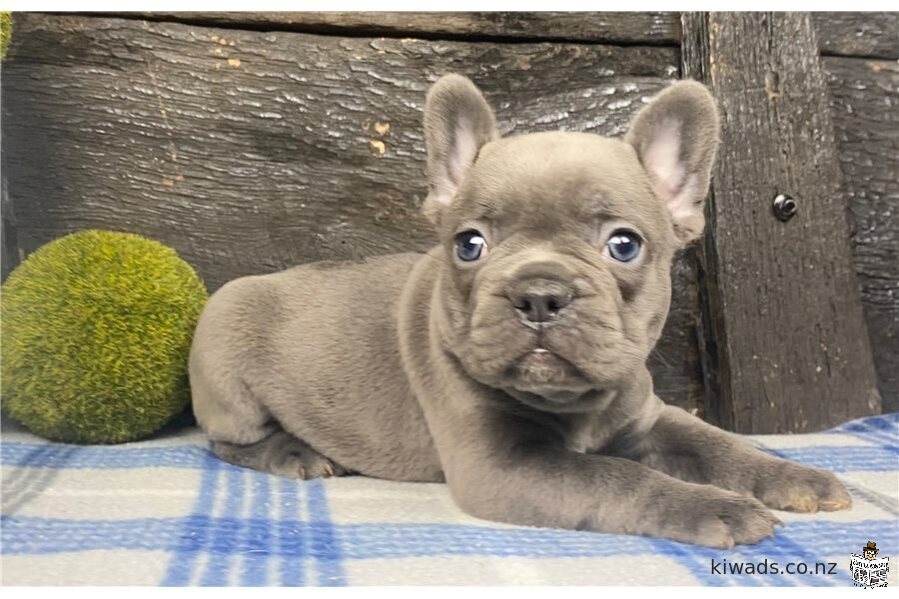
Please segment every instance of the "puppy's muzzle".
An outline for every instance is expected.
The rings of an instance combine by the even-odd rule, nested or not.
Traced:
[[[559,281],[545,278],[532,278],[513,282],[507,289],[507,296],[524,323],[529,326],[539,325],[544,326],[554,323],[561,311],[573,301],[573,291],[566,285]]]

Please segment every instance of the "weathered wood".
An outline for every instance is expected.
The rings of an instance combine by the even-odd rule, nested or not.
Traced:
[[[818,62],[817,45],[808,14],[705,13],[684,15],[683,74],[709,83],[723,111],[722,150],[713,174],[709,211],[712,234],[707,236],[702,258],[706,342],[709,346],[708,415],[728,429],[749,433],[815,431],[856,417],[880,412],[880,399],[849,246],[844,195],[830,116],[826,83]],[[785,223],[772,215],[772,200],[781,192],[795,197],[800,211]]]
[[[15,209],[18,248],[27,253],[62,234],[91,227],[137,232],[169,244],[197,269],[211,290],[238,276],[272,271],[303,262],[426,249],[435,239],[418,210],[426,191],[420,118],[427,86],[443,73],[454,71],[470,75],[493,102],[505,134],[563,128],[620,135],[633,113],[679,71],[676,48],[554,44],[502,44],[331,37],[285,32],[237,31],[131,20],[21,14],[2,78],[3,169]],[[691,264],[685,258],[676,265],[673,305],[666,332],[652,361],[659,393],[673,403],[695,410],[702,394],[695,338],[697,297]]]
[[[855,268],[860,280],[863,306],[875,361],[884,411],[899,411],[899,66],[896,62],[847,58],[826,58],[823,62],[830,83],[831,105],[836,139],[849,202]]]
[[[2,241],[0,241],[0,276],[4,281],[16,263],[20,262],[17,256],[16,232],[14,215],[12,209],[12,204],[8,197],[6,180],[4,176],[0,182],[0,236],[2,236]]]
[[[699,292],[697,282],[697,259],[695,248],[691,248],[676,258],[672,270],[672,303],[663,333],[649,360],[649,366],[652,373],[655,392],[668,403],[678,405],[703,418],[705,414],[704,390],[699,349],[700,345],[697,327],[699,312]]]
[[[869,12],[865,13],[851,12],[816,12],[811,14],[821,53],[827,55],[858,56],[899,59],[899,12]]]
[[[678,14],[673,12],[400,12],[154,12],[139,13],[146,18],[173,20],[188,23],[229,26],[244,28],[266,28],[341,35],[394,36],[420,37],[509,39],[520,38],[535,40],[545,39],[617,43],[646,43],[676,45],[680,38]]]
[[[679,13],[673,12],[467,12],[436,13],[379,12],[146,12],[142,13],[110,13],[190,23],[245,28],[261,28],[341,35],[353,35],[495,39],[562,40],[612,43],[679,44],[681,40]],[[822,53],[832,55],[899,58],[899,13],[818,12],[811,13]]]

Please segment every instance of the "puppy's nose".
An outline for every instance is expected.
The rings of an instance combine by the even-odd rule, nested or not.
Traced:
[[[555,281],[543,279],[533,279],[515,283],[509,290],[508,297],[522,318],[532,323],[545,323],[553,320],[564,307],[571,303],[573,296],[571,290],[561,283]]]

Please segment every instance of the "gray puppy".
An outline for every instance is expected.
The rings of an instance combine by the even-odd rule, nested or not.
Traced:
[[[446,481],[456,502],[473,516],[516,524],[655,536],[716,547],[756,542],[772,534],[779,521],[766,507],[798,511],[835,510],[852,505],[847,491],[834,475],[775,458],[675,407],[667,406],[655,395],[646,360],[663,327],[670,301],[670,266],[676,250],[700,236],[704,226],[703,207],[718,143],[718,117],[714,99],[700,83],[684,81],[670,86],[639,112],[623,141],[582,133],[539,133],[499,139],[491,108],[468,78],[448,74],[430,88],[424,114],[430,191],[424,207],[439,232],[440,244],[426,254],[391,255],[355,263],[317,263],[229,282],[212,296],[199,321],[189,361],[194,410],[217,455],[228,462],[284,476],[306,478],[356,472],[379,478],[409,481]]]

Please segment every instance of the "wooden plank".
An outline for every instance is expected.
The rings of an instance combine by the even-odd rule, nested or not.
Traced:
[[[547,39],[615,43],[640,43],[676,45],[680,38],[678,13],[671,12],[365,12],[154,12],[137,13],[147,18],[171,20],[188,23],[246,28],[263,28],[346,35],[464,38],[512,39],[519,38],[534,40]]]
[[[835,134],[849,202],[855,268],[859,276],[866,321],[874,356],[884,411],[899,411],[899,109],[899,65],[891,61],[828,57],[822,63],[828,75]]]
[[[899,13],[895,12],[864,13],[852,12],[816,12],[811,14],[822,54],[829,55],[876,57],[880,58],[899,59]]]
[[[705,307],[709,381],[709,416],[727,428],[746,433],[809,432],[880,411],[880,399],[849,246],[844,195],[830,116],[826,83],[818,62],[817,43],[807,14],[705,13],[684,15],[684,74],[708,82],[722,109],[722,148],[712,178],[709,213],[713,234],[707,236],[702,255],[702,293],[707,302]],[[790,221],[782,222],[773,216],[772,201],[781,192],[795,197],[800,210]]]
[[[0,276],[4,281],[15,264],[19,263],[16,235],[15,220],[11,202],[8,195],[6,179],[4,176],[0,182],[0,236],[2,236],[2,240],[0,240]]]
[[[472,76],[494,103],[503,132],[514,133],[562,128],[620,135],[633,113],[679,72],[676,48],[557,44],[502,44],[329,37],[286,32],[236,31],[132,20],[17,14],[16,35],[3,71],[3,169],[16,210],[18,247],[26,253],[67,232],[93,227],[132,231],[168,243],[198,270],[211,290],[238,276],[272,271],[303,262],[426,249],[436,240],[418,210],[426,192],[420,118],[427,85],[452,70]],[[685,256],[676,266],[673,304],[665,335],[653,357],[657,390],[671,402],[695,410],[702,394],[695,337],[697,297],[692,267]]]
[[[700,344],[697,326],[699,318],[699,292],[697,282],[697,254],[692,246],[676,258],[672,270],[672,303],[663,333],[649,360],[649,368],[653,375],[654,389],[657,395],[669,403],[681,406],[700,417],[705,417],[704,389],[699,351]]]
[[[145,12],[141,13],[107,13],[116,16],[126,15],[188,23],[255,29],[291,30],[324,34],[435,38],[454,38],[556,40],[614,43],[679,44],[681,40],[680,15],[675,12],[422,12]],[[899,58],[899,13],[816,12],[811,13],[822,53],[832,55]]]

